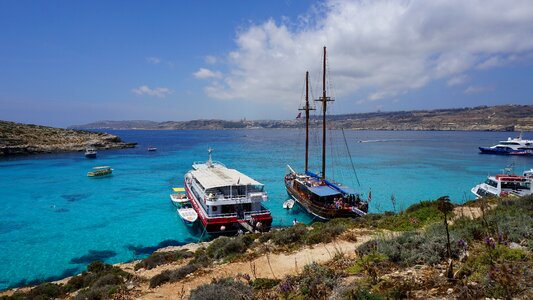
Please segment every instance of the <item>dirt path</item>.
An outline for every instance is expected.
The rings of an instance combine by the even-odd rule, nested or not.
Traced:
[[[202,284],[210,283],[213,278],[228,277],[234,277],[239,274],[250,274],[253,278],[254,273],[252,269],[255,265],[255,276],[265,278],[275,278],[280,279],[287,275],[296,274],[302,270],[305,265],[313,262],[322,263],[330,260],[339,252],[351,257],[355,255],[355,248],[373,237],[367,234],[358,235],[356,242],[340,240],[325,244],[319,244],[312,247],[307,247],[296,252],[285,254],[286,253],[264,255],[252,260],[248,262],[238,262],[220,265],[214,267],[206,270],[200,274],[190,277],[178,282],[169,284],[165,284],[154,289],[150,289],[146,286],[141,287],[141,295],[136,299],[180,299],[181,294],[186,300],[191,290]],[[165,269],[159,269],[158,272],[160,272]]]

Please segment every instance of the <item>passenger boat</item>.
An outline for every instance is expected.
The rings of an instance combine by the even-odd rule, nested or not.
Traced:
[[[210,233],[221,233],[238,231],[241,227],[249,231],[266,231],[270,229],[272,221],[271,212],[263,206],[263,202],[267,201],[268,197],[263,184],[234,169],[228,168],[221,163],[212,160],[212,149],[208,149],[209,157],[208,162],[195,162],[192,169],[185,176],[185,190],[206,231]]]
[[[306,126],[305,169],[304,173],[298,173],[288,166],[289,172],[284,179],[285,184],[288,195],[302,206],[311,214],[321,219],[330,219],[340,217],[355,217],[364,216],[368,211],[368,202],[362,199],[360,194],[348,187],[341,184],[326,179],[326,117],[327,103],[334,100],[326,95],[326,47],[324,47],[323,72],[323,93],[321,98],[315,101],[322,102],[322,173],[318,175],[308,171],[308,141],[309,111],[313,110],[309,104],[308,81],[308,72],[306,72],[306,91],[305,104],[304,108],[300,109],[305,111]]]
[[[179,207],[184,203],[189,202],[189,198],[187,196],[185,192],[185,188],[181,187],[174,187],[172,189],[174,193],[170,194],[170,198],[172,203],[176,206]]]
[[[480,152],[484,154],[490,154],[513,155],[533,155],[533,140],[526,140],[522,138],[522,133],[520,133],[519,137],[513,138],[509,137],[506,141],[501,141],[496,145],[489,147],[479,147]]]
[[[533,169],[524,171],[522,176],[518,175],[514,175],[509,168],[506,173],[493,176],[488,176],[485,182],[477,185],[470,190],[477,198],[486,197],[504,197],[509,195],[524,196],[533,194]]]
[[[96,158],[97,152],[97,151],[94,147],[90,147],[86,149],[85,153],[85,157],[88,158]]]
[[[88,172],[87,175],[89,177],[101,177],[108,176],[112,174],[113,169],[108,166],[99,166],[93,168],[93,171]]]

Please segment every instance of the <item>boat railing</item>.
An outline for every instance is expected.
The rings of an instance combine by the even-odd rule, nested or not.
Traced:
[[[198,167],[205,165],[206,168],[208,166],[208,162],[204,161],[196,161],[194,162],[193,163],[193,167],[194,169],[198,169]],[[212,161],[211,164],[214,165],[218,165],[225,168],[227,167],[222,163],[218,161]]]
[[[270,210],[260,210],[258,211],[252,211],[244,212],[244,219],[251,219],[253,215],[269,214],[271,213]],[[227,213],[223,214],[220,214],[209,216],[210,219],[215,218],[221,218],[234,217],[238,217],[238,214],[236,213]]]

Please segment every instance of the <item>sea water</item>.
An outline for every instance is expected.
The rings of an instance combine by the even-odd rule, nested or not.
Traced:
[[[0,289],[64,277],[84,271],[87,264],[97,259],[110,263],[117,263],[145,257],[159,247],[195,242],[202,238],[202,229],[197,227],[189,228],[179,219],[169,197],[172,187],[183,186],[183,178],[193,162],[207,160],[207,148],[214,148],[213,159],[238,170],[265,184],[270,200],[265,204],[272,212],[274,226],[289,226],[296,218],[299,222],[310,223],[314,219],[297,206],[291,210],[282,209],[282,203],[288,198],[282,181],[289,164],[298,171],[302,171],[304,163],[304,131],[283,129],[257,130],[189,131],[111,131],[126,141],[139,143],[135,149],[99,151],[97,159],[87,159],[80,153],[51,154],[0,159]],[[488,132],[360,131],[336,131],[328,131],[327,162],[327,177],[359,190],[365,198],[372,194],[370,212],[399,211],[414,203],[447,195],[457,204],[474,198],[469,189],[491,175],[512,164],[517,173],[533,167],[533,157],[504,156],[479,154],[477,146],[490,146],[514,133]],[[310,171],[320,172],[321,136],[319,131],[313,129],[310,135]],[[85,175],[92,167],[108,164],[114,169],[112,176],[103,178],[89,178]],[[157,152],[147,152],[148,145],[157,147]]]

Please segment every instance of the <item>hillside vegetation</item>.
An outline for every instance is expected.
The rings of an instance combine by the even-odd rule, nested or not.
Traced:
[[[233,237],[221,237],[209,243],[162,249],[143,260],[112,267],[98,262],[90,264],[86,272],[57,283],[45,283],[33,288],[6,292],[0,298],[6,300],[31,299],[274,299],[479,299],[487,298],[508,299],[531,299],[533,295],[533,196],[519,198],[497,198],[476,200],[461,206],[453,206],[447,197],[419,203],[400,213],[371,214],[359,219],[341,219],[314,223],[309,226],[298,225],[261,234],[257,233]]]
[[[501,106],[484,106],[469,108],[408,111],[329,115],[329,127],[335,129],[370,130],[456,130],[499,131],[533,131],[533,105],[503,105]],[[84,129],[137,129],[160,130],[203,130],[273,128],[299,128],[304,126],[304,119],[300,118],[291,120],[241,120],[237,121],[215,120],[168,121],[164,122],[140,121],[103,121],[82,125],[76,125],[71,128]],[[313,126],[318,126],[321,118],[315,115],[311,119]]]

